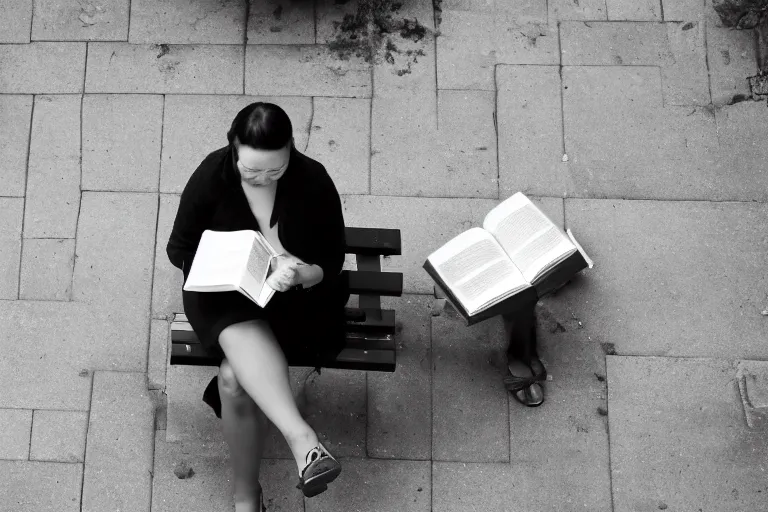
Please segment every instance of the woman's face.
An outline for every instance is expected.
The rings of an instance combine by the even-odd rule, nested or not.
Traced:
[[[268,185],[278,180],[285,172],[289,163],[292,143],[283,148],[276,150],[269,150],[255,149],[249,146],[240,144],[236,137],[234,143],[237,154],[237,167],[243,181],[252,186],[263,186]]]

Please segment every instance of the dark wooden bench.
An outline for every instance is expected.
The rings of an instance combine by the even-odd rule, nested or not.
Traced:
[[[359,295],[359,304],[357,308],[345,308],[346,318],[346,344],[335,360],[319,364],[317,360],[289,361],[292,366],[303,366],[393,372],[396,366],[395,331],[395,311],[381,308],[381,296],[402,296],[403,273],[381,272],[381,256],[401,255],[401,244],[400,231],[395,229],[362,228],[346,227],[346,252],[356,256],[357,271],[342,271],[342,282],[350,294]],[[209,353],[200,343],[183,313],[175,313],[171,324],[172,346],[170,365],[220,366],[222,360],[221,356]]]

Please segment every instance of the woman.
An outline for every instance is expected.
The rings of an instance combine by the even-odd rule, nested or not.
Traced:
[[[297,151],[293,144],[292,125],[286,113],[277,105],[259,102],[249,105],[237,114],[228,133],[229,145],[208,155],[194,172],[183,191],[167,250],[170,261],[184,272],[185,281],[203,230],[231,231],[248,229],[259,230],[280,253],[266,282],[278,292],[263,309],[236,292],[199,293],[183,291],[184,310],[193,329],[206,349],[224,355],[218,377],[208,387],[203,397],[221,419],[233,466],[236,512],[264,510],[262,491],[257,476],[270,420],[281,432],[293,453],[299,475],[299,487],[307,497],[321,493],[340,474],[340,465],[325,449],[297,409],[289,384],[288,362],[317,361],[337,355],[344,341],[343,308],[346,300],[337,281],[345,256],[344,224],[340,197],[324,166]]]

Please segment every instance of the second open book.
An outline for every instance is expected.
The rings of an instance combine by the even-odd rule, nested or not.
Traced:
[[[592,262],[574,238],[570,230],[566,233],[556,225],[522,193],[518,192],[491,210],[484,219],[482,227],[471,228],[446,243],[427,258],[424,268],[443,290],[469,323],[503,312],[494,306],[514,296],[528,294],[527,299],[540,297],[561,285],[581,269],[592,266]]]

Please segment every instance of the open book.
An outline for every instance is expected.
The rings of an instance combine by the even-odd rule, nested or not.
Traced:
[[[264,308],[276,291],[265,283],[270,270],[272,261],[278,254],[261,232],[250,230],[226,232],[204,230],[188,276],[183,288],[188,291],[203,292],[238,291],[260,306]]]
[[[594,266],[592,262],[574,238],[569,229],[566,234],[523,194],[518,192],[495,207],[485,217],[482,228],[472,228],[455,237],[430,255],[423,266],[461,313],[471,323],[490,317],[481,313],[494,308],[493,315],[504,312],[494,306],[518,295],[535,300],[561,285],[581,269]]]

